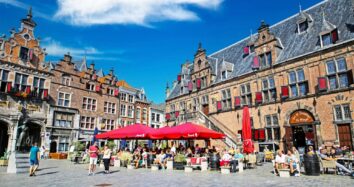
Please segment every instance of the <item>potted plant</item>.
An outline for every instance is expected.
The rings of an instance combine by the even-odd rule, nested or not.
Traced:
[[[174,158],[173,167],[178,170],[182,170],[184,169],[184,165],[186,165],[186,157],[182,154],[177,154]]]
[[[0,166],[7,166],[8,164],[8,153],[5,149],[4,156],[0,157]]]

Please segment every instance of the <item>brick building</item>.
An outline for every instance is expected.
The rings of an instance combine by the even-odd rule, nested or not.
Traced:
[[[286,148],[294,144],[298,148],[313,145],[317,147],[323,143],[331,144],[337,142],[342,146],[346,145],[353,149],[354,136],[353,115],[354,103],[353,99],[354,35],[353,23],[354,1],[346,0],[327,0],[271,26],[262,21],[257,33],[252,35],[210,55],[200,45],[194,57],[193,62],[187,62],[182,65],[181,71],[171,89],[167,87],[166,116],[169,125],[178,124],[186,119],[194,121],[223,132],[227,135],[225,143],[230,146],[240,143],[242,128],[242,109],[245,104],[249,106],[251,115],[253,138],[257,150],[262,150],[266,145],[269,149]]]

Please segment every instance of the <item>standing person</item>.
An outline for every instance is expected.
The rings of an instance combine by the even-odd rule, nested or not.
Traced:
[[[40,155],[40,151],[38,147],[37,148],[37,143],[33,143],[33,144],[30,150],[30,156],[29,154],[30,160],[30,172],[29,176],[35,176],[35,172],[38,167],[39,163]]]
[[[104,149],[103,160],[105,169],[105,173],[108,174],[109,174],[109,168],[111,156],[112,150],[111,152],[111,148],[110,150],[106,144],[104,147]]]
[[[93,142],[95,143],[93,145],[89,147],[90,160],[89,165],[90,163],[89,167],[89,171],[88,175],[94,175],[94,173],[95,171],[98,158],[98,153],[99,151],[97,142]]]
[[[43,159],[45,158],[45,150],[46,152],[45,146],[42,146],[40,149],[40,158]]]

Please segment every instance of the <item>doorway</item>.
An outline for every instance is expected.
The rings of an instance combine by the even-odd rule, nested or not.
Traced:
[[[4,154],[6,150],[7,149],[9,136],[8,135],[8,125],[5,123],[0,121],[0,157],[4,156]]]
[[[19,135],[17,143],[17,147],[18,151],[23,152],[29,152],[30,149],[33,143],[37,143],[39,147],[40,145],[41,147],[41,126],[35,123],[32,123],[30,122],[20,126],[18,130],[19,130]]]
[[[338,133],[340,145],[341,147],[346,146],[347,146],[351,149],[349,150],[353,150],[352,144],[351,133],[350,124],[341,124],[337,126],[338,130]]]
[[[56,141],[52,141],[50,144],[50,153],[56,153],[57,151],[57,142]]]

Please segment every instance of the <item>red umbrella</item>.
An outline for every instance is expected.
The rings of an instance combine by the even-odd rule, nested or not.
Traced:
[[[168,126],[166,126],[155,130],[154,132],[150,134],[150,138],[152,139],[159,140],[163,139],[167,139],[168,138],[164,136],[169,133],[172,128]]]
[[[189,123],[184,123],[184,124],[169,128],[162,128],[161,130],[157,130],[154,134],[153,132],[151,136],[152,138],[161,139],[211,139],[222,139],[226,136],[224,134],[214,131],[200,125],[198,125],[188,122]]]
[[[254,149],[254,147],[253,143],[251,139],[252,138],[251,123],[250,117],[249,110],[247,106],[246,105],[243,109],[242,127],[243,145],[243,149],[244,153],[253,153]]]
[[[153,133],[155,130],[145,125],[139,124],[133,124],[135,125],[131,125],[118,129],[114,130],[104,133],[97,135],[96,136],[97,139],[149,139],[149,134]]]

